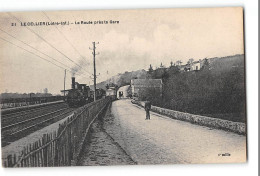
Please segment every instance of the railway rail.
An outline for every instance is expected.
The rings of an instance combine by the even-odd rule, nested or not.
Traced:
[[[63,101],[57,101],[59,102],[55,102],[40,104],[34,105],[22,107],[19,107],[7,109],[1,109],[1,114],[2,116],[6,116],[18,113],[26,112],[27,111],[31,111],[32,109],[36,110],[40,108],[53,106],[54,105],[61,104],[65,104],[65,102]]]
[[[42,107],[38,107],[33,109],[2,115],[1,119],[2,123],[2,147],[3,147],[25,136],[42,128],[60,120],[67,116],[68,114],[73,112],[75,108],[69,108],[65,103],[61,103],[61,104],[49,106]]]
[[[47,107],[43,107],[35,109],[13,113],[4,115],[2,115],[2,129],[6,126],[10,125],[11,124],[17,123],[21,121],[27,120],[33,117],[43,115],[41,114],[49,113],[51,111],[63,108],[66,108],[67,106],[64,102],[63,104],[55,105]]]

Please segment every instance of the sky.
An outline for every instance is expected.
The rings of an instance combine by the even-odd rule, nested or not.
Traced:
[[[75,73],[76,81],[88,84],[93,84],[93,57],[91,48],[93,48],[92,42],[99,42],[96,46],[96,52],[99,53],[96,57],[96,66],[98,77],[96,82],[101,82],[112,76],[128,71],[132,71],[142,69],[148,69],[150,64],[155,68],[160,66],[161,62],[166,66],[169,66],[171,61],[175,62],[180,59],[184,64],[191,58],[196,60],[213,57],[220,57],[244,53],[243,36],[243,9],[238,7],[231,8],[197,8],[137,10],[99,10],[75,11],[20,12],[0,13],[0,93],[7,92],[29,93],[30,92],[43,92],[43,88],[48,88],[49,92],[58,95],[64,86],[64,73],[67,68],[65,82],[66,88],[70,88],[72,72]],[[28,26],[32,22],[66,22],[70,25],[54,25]],[[93,24],[74,24],[81,21],[89,22],[90,20]],[[110,20],[120,22],[118,23],[110,23]],[[108,20],[108,24],[100,23]],[[21,22],[26,24],[27,26],[21,26]]]

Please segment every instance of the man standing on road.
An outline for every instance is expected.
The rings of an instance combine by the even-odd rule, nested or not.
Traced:
[[[151,108],[151,102],[149,101],[145,101],[145,105],[144,108],[146,112],[146,119],[144,120],[150,120],[150,112],[149,112]]]

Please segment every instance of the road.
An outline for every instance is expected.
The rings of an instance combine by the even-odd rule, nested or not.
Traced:
[[[131,159],[138,164],[170,164],[193,163],[221,163],[246,162],[246,137],[234,133],[210,128],[192,124],[188,122],[179,121],[151,112],[151,120],[145,120],[145,111],[136,105],[133,105],[128,99],[122,99],[112,103],[110,115],[104,119],[104,128],[108,134],[112,137],[114,141],[118,143]],[[226,153],[230,154],[230,156],[221,156]]]
[[[128,96],[128,90],[130,86],[131,85],[125,85],[127,86],[123,86],[118,89],[117,93],[117,97],[119,97],[119,92],[122,92],[123,93],[122,98],[127,98]]]

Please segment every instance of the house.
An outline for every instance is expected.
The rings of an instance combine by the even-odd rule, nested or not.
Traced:
[[[131,83],[132,96],[137,98],[139,99],[143,99],[148,98],[154,96],[162,96],[162,79],[133,79],[132,78]]]
[[[178,65],[178,66],[181,72],[182,71],[199,71],[201,68],[203,64],[204,63],[200,60],[198,61],[194,61],[190,63],[188,63],[184,65]]]
[[[196,71],[200,70],[201,66],[201,62],[200,61],[196,61],[190,64],[190,71]]]

